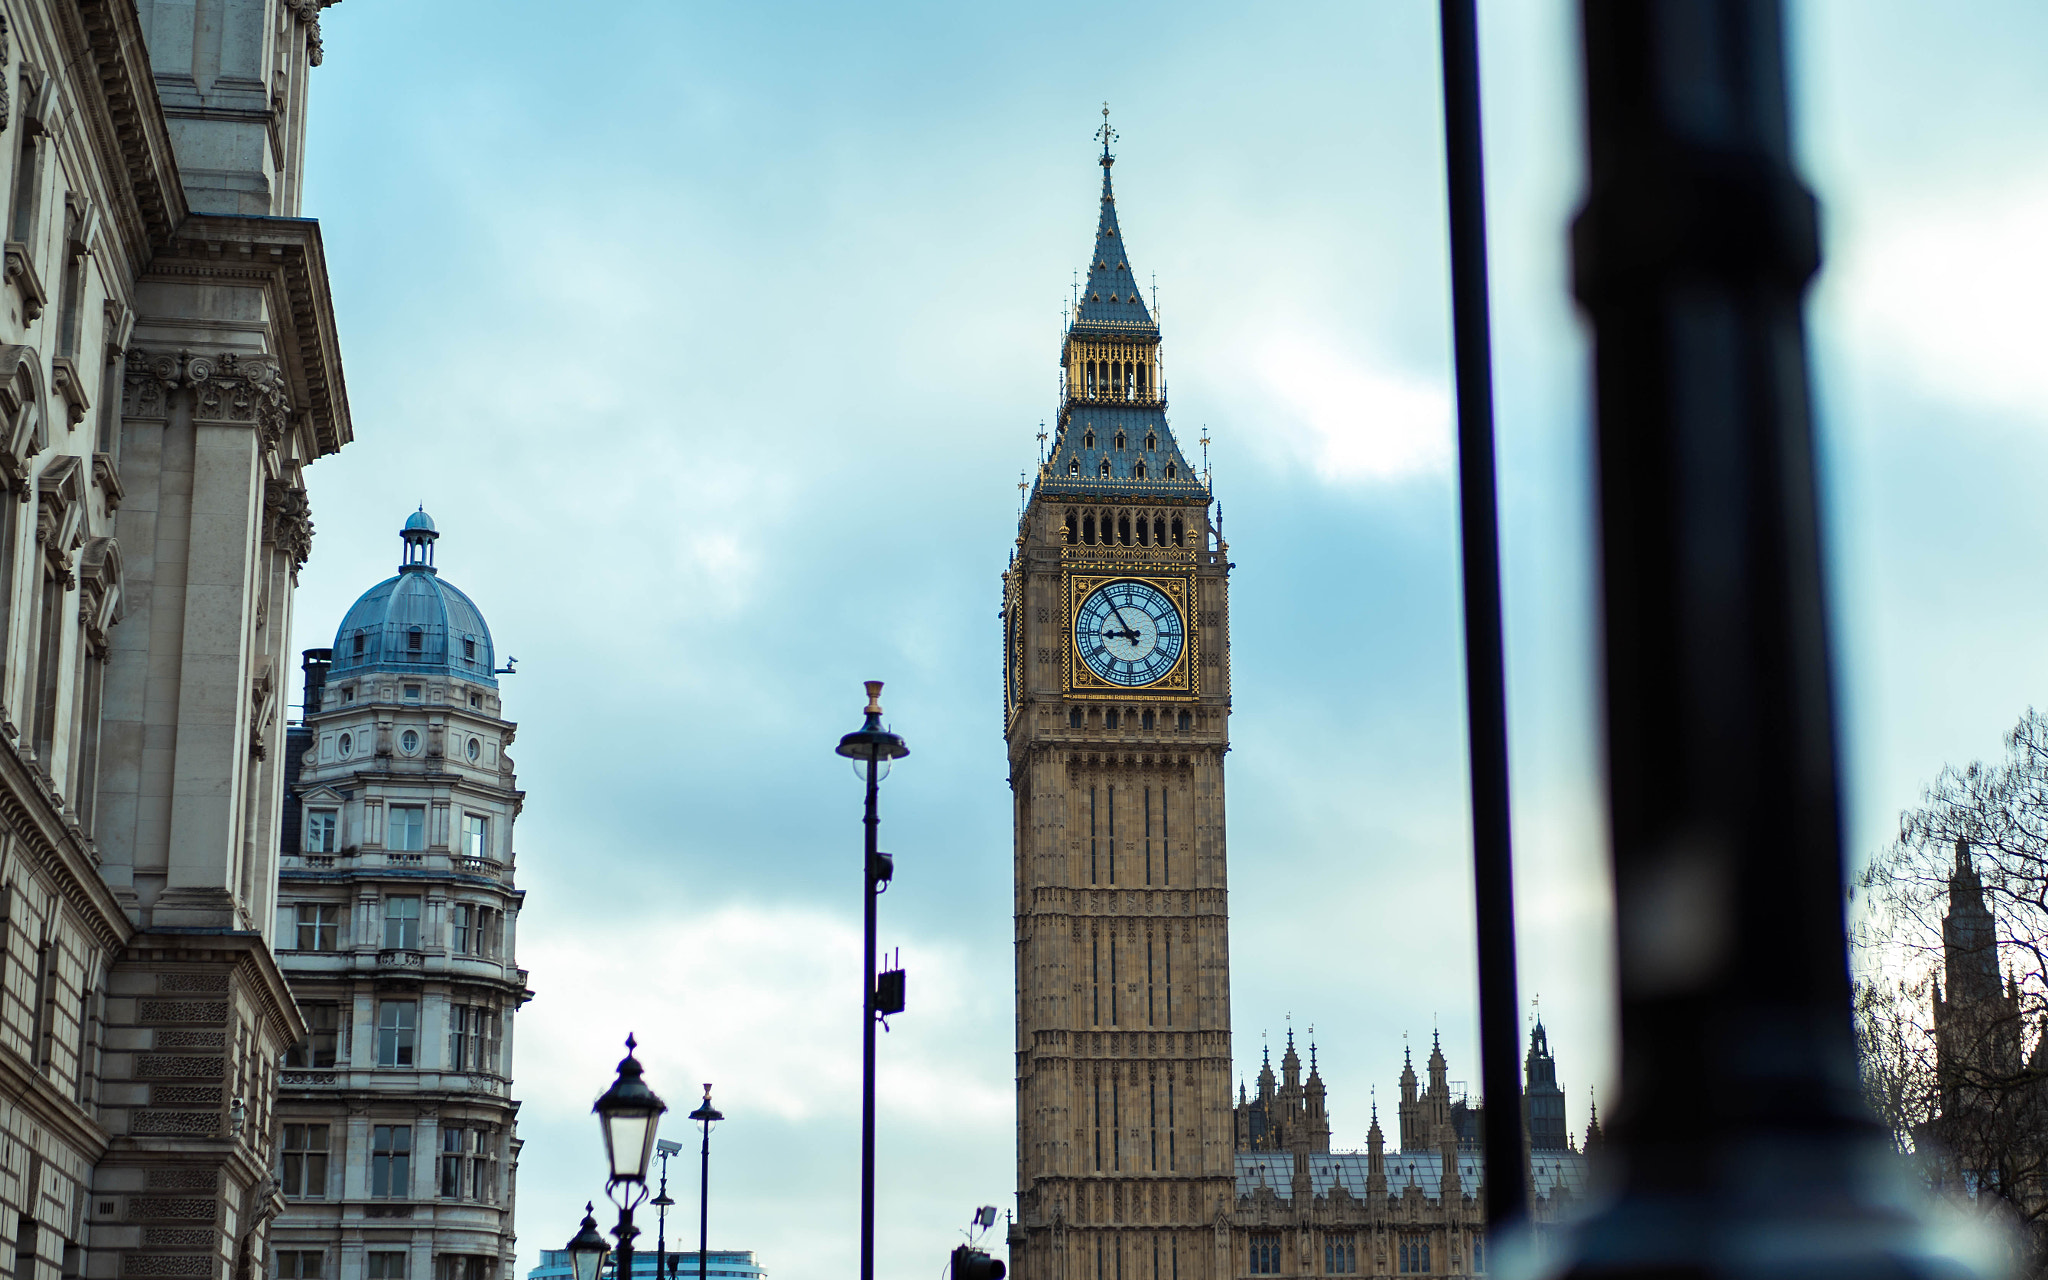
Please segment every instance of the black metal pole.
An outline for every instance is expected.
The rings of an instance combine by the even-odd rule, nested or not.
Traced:
[[[631,1208],[620,1206],[618,1225],[614,1233],[618,1242],[616,1253],[615,1280],[635,1280],[632,1267],[634,1251],[632,1242],[636,1231],[633,1225]]]
[[[655,1200],[658,1220],[657,1265],[655,1273],[655,1280],[665,1280],[667,1261],[665,1238],[665,1225],[667,1209],[671,1203],[666,1195],[666,1163],[668,1156],[663,1153],[660,1157],[661,1169],[660,1188]]]
[[[861,1224],[861,1280],[874,1279],[875,1096],[877,919],[876,870],[878,833],[878,761],[872,752],[866,762],[865,828],[863,878],[865,984],[864,989],[863,1056]]]
[[[1576,294],[1593,321],[1604,614],[1606,747],[1620,983],[1621,1098],[1611,1133],[1620,1196],[1576,1235],[1569,1274],[1600,1277],[1972,1275],[1925,1227],[1924,1208],[1890,1191],[1887,1144],[1861,1103],[1851,1015],[1834,719],[1801,300],[1820,259],[1816,205],[1792,166],[1781,13],[1777,0],[1583,0],[1589,197],[1573,229]]]
[[[706,1280],[708,1261],[708,1176],[709,1130],[711,1122],[708,1118],[703,1121],[703,1133],[700,1175],[700,1219],[699,1280]]]
[[[1495,459],[1478,51],[1474,0],[1441,0],[1440,8],[1459,455],[1459,475],[1482,1089],[1484,1105],[1485,1209],[1489,1230],[1497,1232],[1528,1215],[1519,1062],[1519,1014]]]

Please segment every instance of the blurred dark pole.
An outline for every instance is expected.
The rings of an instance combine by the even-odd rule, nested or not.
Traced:
[[[1499,553],[1478,51],[1474,0],[1440,0],[1454,341],[1457,393],[1461,531],[1482,1088],[1484,1107],[1485,1209],[1490,1229],[1498,1230],[1527,1216],[1526,1159],[1521,1111],[1517,974]]]
[[[1927,1252],[1914,1196],[1885,1194],[1887,1146],[1861,1103],[1851,1017],[1835,738],[1801,299],[1819,263],[1816,205],[1791,166],[1781,13],[1775,0],[1583,0],[1590,197],[1573,230],[1576,294],[1593,320],[1604,606],[1607,760],[1619,946],[1621,1097],[1614,1128],[1620,1199],[1575,1234],[1569,1273],[1606,1276],[1971,1274]]]

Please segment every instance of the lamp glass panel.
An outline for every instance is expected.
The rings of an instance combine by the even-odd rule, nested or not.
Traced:
[[[611,1174],[615,1180],[640,1181],[644,1179],[649,1158],[655,1116],[645,1113],[614,1113],[605,1117],[612,1169]]]
[[[574,1280],[597,1280],[602,1267],[606,1250],[600,1249],[571,1251],[571,1257]]]

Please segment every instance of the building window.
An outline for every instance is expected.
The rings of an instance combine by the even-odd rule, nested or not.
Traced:
[[[1425,1235],[1402,1235],[1398,1245],[1398,1273],[1403,1274],[1427,1274],[1430,1270],[1430,1239]]]
[[[406,1280],[406,1253],[401,1251],[372,1251],[367,1254],[366,1280]]]
[[[467,742],[465,750],[469,760],[474,763],[479,760],[481,752],[481,740],[475,737],[470,737]],[[473,706],[477,696],[472,694]]]
[[[359,631],[353,638],[353,656],[364,656],[366,645],[366,636]]]
[[[379,1198],[404,1198],[410,1195],[411,1126],[373,1126],[373,1140],[371,1158],[371,1196]],[[378,1253],[370,1253],[370,1275],[374,1280],[381,1275],[384,1280],[404,1280],[404,1253],[382,1255],[397,1260],[396,1270],[379,1272],[377,1268]]]
[[[1484,1236],[1475,1233],[1470,1240],[1471,1269],[1474,1273],[1486,1271],[1486,1242]]]
[[[465,660],[474,661],[476,656],[475,651],[475,641],[471,638],[465,638],[463,641],[463,655]]]
[[[416,1064],[417,1003],[412,1001],[381,1001],[379,1005],[378,1040],[378,1066],[383,1067],[410,1067]]]
[[[497,1054],[499,1042],[498,1016],[495,1010],[486,1007],[455,1005],[450,1008],[449,1068],[456,1071],[474,1071],[496,1074],[498,1069]]]
[[[337,904],[302,904],[296,908],[297,951],[333,951],[338,949],[340,917],[341,907]]]
[[[416,949],[419,945],[420,906],[422,900],[417,896],[391,896],[384,899],[384,933],[383,946],[387,949]]]
[[[342,733],[337,740],[337,750],[340,758],[347,759],[352,755],[354,744],[352,735],[348,733]]]
[[[488,858],[488,819],[484,815],[465,813],[463,818],[462,839],[462,851],[467,857]]]
[[[1249,1269],[1251,1274],[1279,1274],[1281,1263],[1281,1237],[1277,1234],[1255,1234],[1249,1237]]]
[[[1357,1265],[1355,1235],[1348,1234],[1325,1236],[1325,1269],[1327,1274],[1356,1274]]]
[[[419,750],[420,739],[416,730],[408,729],[403,732],[400,740],[402,752],[409,755],[415,753]]]
[[[1080,729],[1084,727],[1083,711],[1079,708],[1072,708],[1069,714],[1069,727],[1073,729]]]
[[[324,1124],[285,1124],[283,1128],[281,1171],[282,1192],[288,1197],[324,1198],[327,1185],[327,1164],[330,1127]],[[318,1278],[318,1252],[308,1255],[314,1259],[314,1270],[303,1275]],[[297,1275],[302,1273],[291,1272],[282,1274]]]
[[[420,654],[423,649],[423,631],[416,627],[408,630],[408,641],[407,646],[409,654]]]
[[[304,850],[309,853],[333,853],[337,851],[339,839],[339,812],[334,809],[310,809],[308,815]]]
[[[304,1003],[300,1006],[308,1024],[308,1037],[289,1051],[286,1061],[288,1067],[322,1069],[335,1067],[338,1055],[340,1028],[339,1005],[330,1003]]]
[[[469,696],[469,705],[473,708],[481,709],[482,705],[482,697],[479,693],[472,692]]]
[[[436,1280],[494,1280],[496,1258],[488,1255],[466,1255],[447,1254],[439,1256]],[[671,1254],[672,1258],[680,1262],[681,1254]]]
[[[390,809],[390,837],[387,843],[387,848],[400,851],[417,851],[425,848],[425,807],[418,805],[392,805]]]
[[[451,948],[457,954],[480,956],[496,955],[502,929],[502,913],[491,908],[459,903],[451,907]]]
[[[277,1280],[322,1280],[322,1270],[323,1252],[316,1250],[292,1251],[277,1251]]]
[[[444,1198],[496,1202],[496,1180],[495,1131],[488,1127],[443,1127],[442,1132],[442,1149],[440,1169],[440,1195]],[[458,1280],[467,1273],[457,1271]]]
[[[344,686],[341,691],[341,700],[343,704],[352,704],[355,699],[355,690],[353,686]]]
[[[1177,729],[1181,732],[1186,732],[1190,730],[1191,726],[1191,714],[1184,710],[1178,713],[1177,722]]]
[[[403,688],[403,699],[410,702],[417,702],[421,700],[422,694],[422,686],[415,684],[405,684]]]
[[[459,1199],[462,1193],[464,1164],[464,1146],[466,1133],[461,1127],[445,1127],[441,1129],[442,1147],[439,1194],[443,1199]],[[457,1260],[453,1256],[442,1259],[444,1263]]]

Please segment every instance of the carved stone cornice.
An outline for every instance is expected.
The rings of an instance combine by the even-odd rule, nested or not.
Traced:
[[[196,214],[187,218],[174,239],[151,263],[144,281],[263,289],[267,292],[274,325],[273,354],[292,413],[308,432],[306,461],[339,450],[353,438],[335,318],[318,224],[312,219]]]
[[[185,195],[134,0],[81,0],[51,8],[67,46],[67,65],[81,70],[82,89],[96,80],[99,93],[79,92],[82,118],[95,147],[125,170],[127,182],[114,184],[117,195],[111,215],[135,264],[149,260],[150,250],[165,243],[188,215]]]
[[[291,410],[278,364],[270,357],[237,353],[154,352],[136,346],[128,351],[124,384],[124,417],[160,418],[168,415],[170,391],[189,390],[194,422],[211,424],[249,424],[260,430],[266,449],[281,443]]]
[[[264,495],[264,537],[291,556],[295,572],[304,565],[309,556],[314,532],[307,493],[303,486],[279,480],[266,480]]]

